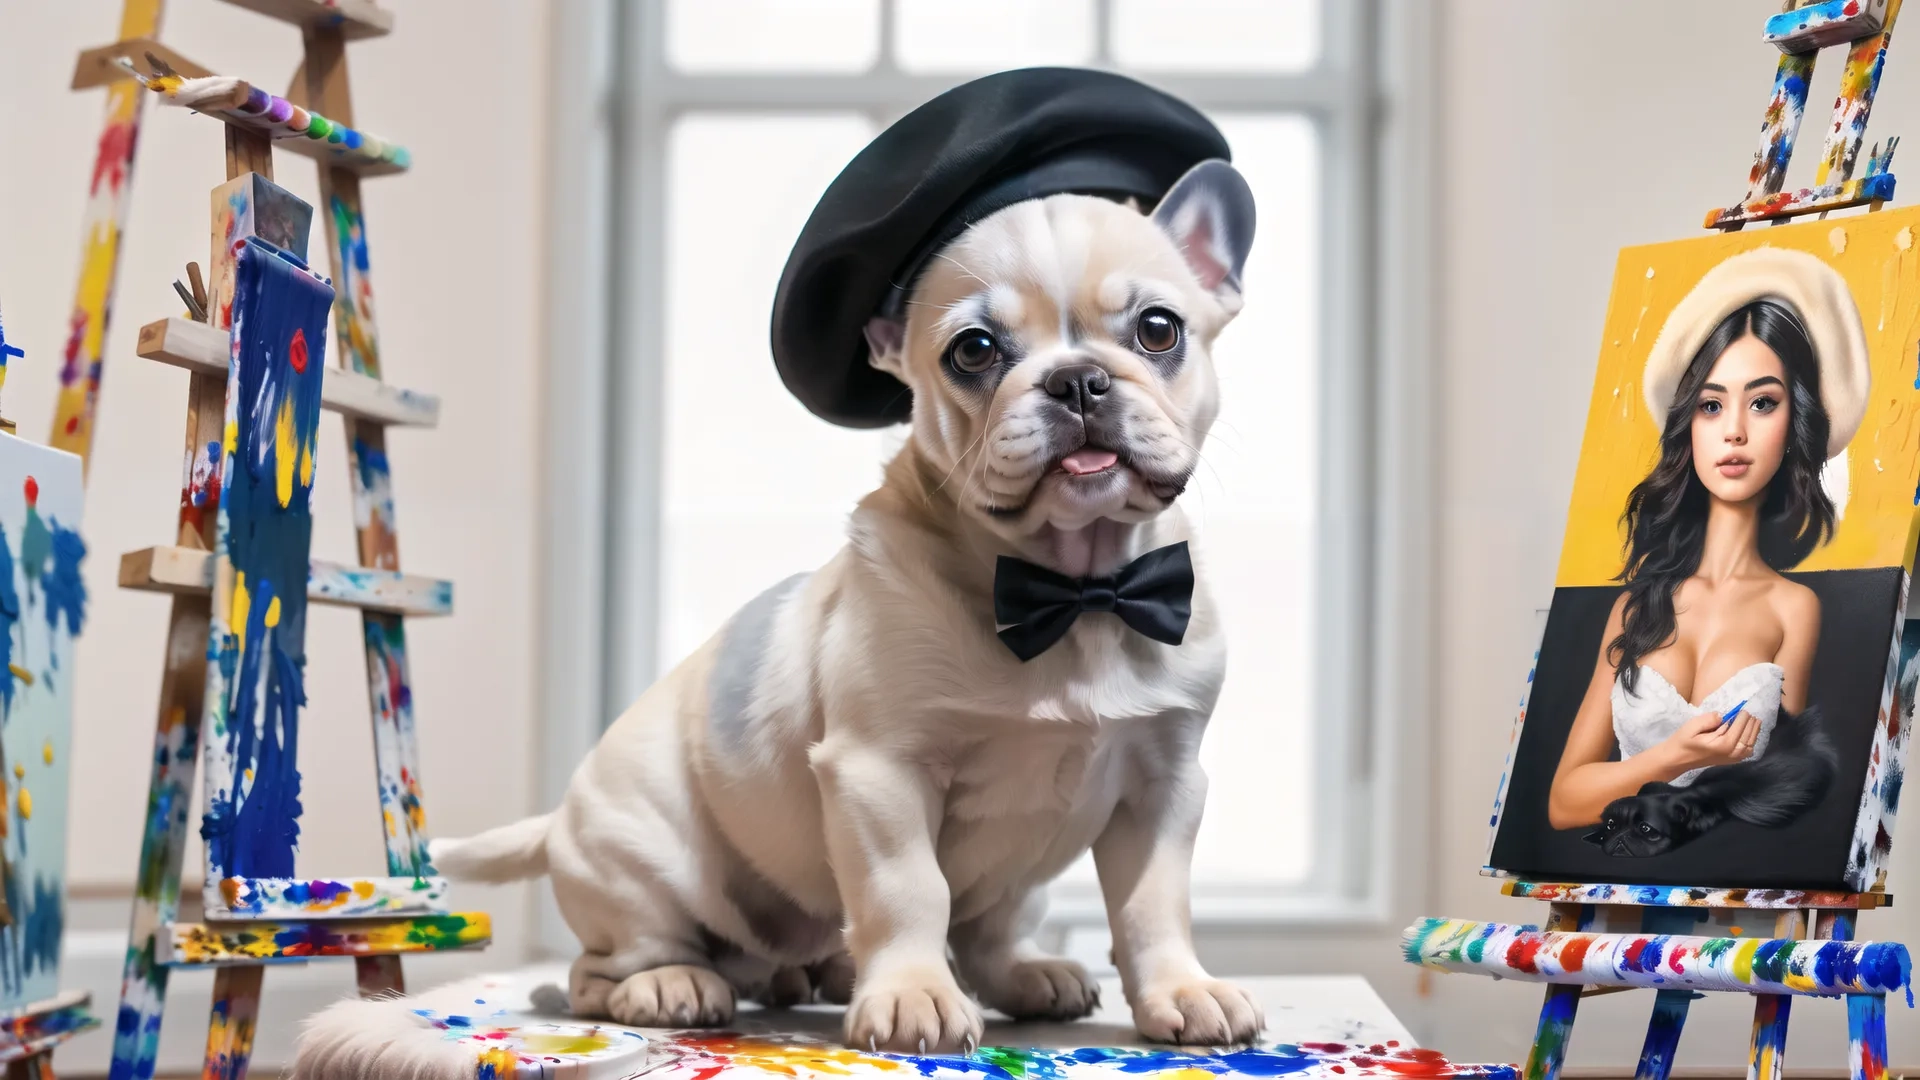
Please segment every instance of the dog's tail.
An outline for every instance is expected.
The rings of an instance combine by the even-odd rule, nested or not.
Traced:
[[[1837,757],[1817,706],[1812,706],[1790,718],[1783,709],[1764,757],[1755,760],[1708,770],[1693,785],[1696,790],[1720,794],[1728,815],[1759,827],[1776,828],[1790,823],[1825,797],[1837,771]]]
[[[436,870],[452,879],[491,883],[516,881],[544,875],[548,868],[546,842],[553,814],[528,818],[466,839],[430,841],[429,856]]]

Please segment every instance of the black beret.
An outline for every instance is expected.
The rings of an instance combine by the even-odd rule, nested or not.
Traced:
[[[1230,155],[1224,136],[1202,114],[1178,99],[1124,76],[1082,69],[1032,68],[989,75],[943,93],[889,126],[854,158],[825,190],[790,254],[776,292],[771,321],[772,353],[785,386],[813,413],[837,425],[867,429],[904,421],[910,414],[910,393],[902,382],[870,365],[863,327],[875,314],[896,312],[924,261],[968,226],[1015,202],[1064,193],[1140,199],[1149,209],[1193,164]]]

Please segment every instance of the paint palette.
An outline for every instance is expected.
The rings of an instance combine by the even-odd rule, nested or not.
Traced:
[[[743,1006],[731,1031],[642,1030],[565,1019],[565,995],[552,982],[565,980],[565,968],[551,967],[464,981],[413,997],[422,1046],[430,1042],[471,1062],[475,1075],[670,1080],[718,1080],[725,1077],[926,1077],[938,1080],[1073,1080],[1080,1077],[1163,1076],[1187,1080],[1232,1075],[1344,1080],[1365,1076],[1508,1078],[1517,1075],[1511,1066],[1454,1065],[1435,1051],[1418,1048],[1363,980],[1356,978],[1258,979],[1245,984],[1266,1006],[1272,1043],[1218,1052],[1169,1048],[1140,1043],[1123,1006],[1110,1007],[1081,1022],[1040,1024],[989,1023],[984,1046],[970,1055],[897,1055],[849,1049],[840,1041],[841,1009],[811,1006],[775,1011]],[[1106,987],[1109,1000],[1120,1001],[1117,985]],[[338,1008],[365,1008],[366,1002],[343,1002]]]

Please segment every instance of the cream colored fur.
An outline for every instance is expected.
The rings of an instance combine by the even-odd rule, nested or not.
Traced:
[[[1189,940],[1188,871],[1206,787],[1197,752],[1223,677],[1226,654],[1202,559],[1190,630],[1178,648],[1144,639],[1110,615],[1085,615],[1053,649],[1023,665],[995,637],[991,588],[996,556],[1010,553],[1071,575],[1111,572],[1142,553],[1193,535],[1174,498],[1196,465],[1219,398],[1208,347],[1241,305],[1237,272],[1251,236],[1251,203],[1237,241],[1213,184],[1245,185],[1217,162],[1157,219],[1097,197],[1059,196],[1014,205],[972,226],[927,267],[901,324],[875,321],[875,363],[912,387],[912,436],[850,518],[846,547],[805,580],[755,603],[631,705],[577,770],[562,805],[549,816],[432,848],[434,863],[450,876],[493,881],[548,872],[561,911],[583,947],[568,989],[575,1013],[640,1026],[726,1023],[737,995],[793,997],[822,982],[839,998],[856,970],[845,1028],[849,1043],[906,1052],[971,1047],[982,1031],[978,1001],[1016,1016],[1078,1018],[1095,1007],[1095,985],[1078,963],[1042,954],[1031,941],[1049,880],[1091,847],[1107,902],[1117,963],[1139,1030],[1151,1039],[1212,1044],[1249,1040],[1262,1023],[1252,998],[1204,972]],[[1097,478],[1071,478],[1056,466],[1079,443],[1041,384],[1067,362],[1094,362],[1110,373],[1122,467]],[[965,384],[942,365],[952,335],[988,320],[1021,350],[996,387]],[[1168,368],[1131,346],[1134,321],[1150,305],[1172,310],[1185,321],[1185,358]]]

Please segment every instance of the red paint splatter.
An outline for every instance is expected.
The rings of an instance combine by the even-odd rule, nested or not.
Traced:
[[[308,347],[304,334],[304,328],[296,328],[289,345],[289,361],[296,373],[304,373],[308,365]]]
[[[118,123],[104,129],[98,142],[97,153],[91,181],[90,195],[97,195],[103,179],[108,180],[111,192],[117,195],[124,184],[132,157],[135,139],[134,126],[129,123]]]
[[[1537,973],[1536,958],[1545,940],[1538,936],[1523,936],[1515,939],[1508,949],[1506,960],[1509,966],[1518,971],[1529,973]]]
[[[33,506],[37,501],[39,486],[36,479],[32,476],[28,476],[25,480],[24,485],[25,498],[29,506]]]
[[[1594,939],[1586,935],[1577,935],[1568,939],[1561,949],[1561,964],[1563,969],[1569,972],[1581,971]]]
[[[70,386],[81,378],[80,352],[90,320],[89,313],[83,308],[76,308],[70,318],[69,336],[64,349],[60,381],[62,387]]]
[[[64,426],[64,432],[69,435],[77,432],[80,420],[79,415],[69,417]]]
[[[1843,8],[1842,13],[1843,17],[1852,17],[1858,14],[1860,9],[1857,0],[1851,0]]]
[[[1649,939],[1641,936],[1629,943],[1624,951],[1623,956],[1624,963],[1631,969],[1639,969],[1641,957],[1649,943]]]

